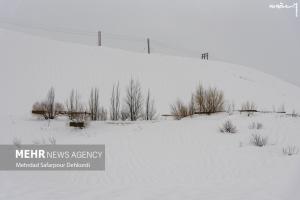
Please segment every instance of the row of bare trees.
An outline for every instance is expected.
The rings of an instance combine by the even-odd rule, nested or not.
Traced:
[[[55,92],[53,86],[48,93],[45,101],[35,103],[33,106],[32,113],[42,115],[46,119],[53,119],[60,114],[68,115],[69,119],[73,121],[84,121],[88,118],[93,121],[100,120],[107,120],[108,116],[108,112],[100,103],[100,93],[98,88],[92,88],[90,94],[88,103],[88,107],[84,106],[81,102],[79,93],[73,89],[65,103],[65,107],[63,104],[55,102]],[[155,118],[156,114],[154,99],[152,97],[149,89],[148,89],[145,100],[142,93],[142,89],[141,85],[139,81],[132,78],[129,82],[126,90],[126,94],[121,109],[121,104],[120,87],[119,82],[113,85],[112,92],[110,100],[110,110],[109,114],[110,120],[116,121],[119,120],[126,120],[135,121],[139,119],[149,120],[153,120]]]
[[[113,86],[110,104],[110,120],[126,120],[135,121],[139,119],[149,120],[153,120],[155,118],[156,112],[154,101],[152,97],[149,88],[145,100],[144,99],[140,82],[137,80],[131,79],[128,85],[126,90],[126,94],[122,108],[120,108],[120,93],[119,82]],[[145,110],[143,109],[145,105]]]

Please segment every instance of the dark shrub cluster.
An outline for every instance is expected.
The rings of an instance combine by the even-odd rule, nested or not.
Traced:
[[[228,133],[233,134],[237,132],[237,129],[235,125],[229,120],[228,120],[219,128],[221,129],[219,129],[221,133]]]

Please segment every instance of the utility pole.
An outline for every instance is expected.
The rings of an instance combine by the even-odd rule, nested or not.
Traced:
[[[101,46],[101,31],[98,31],[98,46]]]
[[[148,54],[150,54],[150,40],[151,39],[147,38],[147,44],[148,50]]]

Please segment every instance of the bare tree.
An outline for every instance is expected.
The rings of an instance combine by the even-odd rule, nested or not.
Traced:
[[[99,89],[97,88],[92,88],[91,90],[89,102],[89,107],[91,119],[92,120],[94,121],[99,119],[100,118],[99,113],[100,108],[99,97]]]
[[[77,90],[72,89],[71,94],[70,92],[69,100],[68,98],[66,102],[66,106],[68,113],[69,119],[71,120],[75,119],[80,111],[81,109],[82,111],[82,106],[80,102],[80,97],[77,91]]]
[[[35,114],[41,115],[42,116],[46,119],[53,119],[59,115],[64,113],[64,108],[63,104],[59,103],[55,103],[55,92],[53,87],[51,87],[47,95],[46,100],[45,100],[41,102],[37,102],[33,105],[32,109],[32,113]]]
[[[127,109],[127,104],[125,107],[123,104],[122,109],[120,113],[120,117],[122,121],[124,121],[128,119],[129,117],[129,111]]]
[[[257,109],[255,103],[253,102],[248,101],[243,103],[242,103],[241,107],[241,111],[253,111]]]
[[[190,116],[194,115],[196,111],[195,107],[195,103],[194,96],[192,93],[191,98],[188,109],[188,113]]]
[[[99,112],[99,120],[103,121],[107,120],[107,111],[104,107],[100,107]]]
[[[54,110],[55,114],[54,117],[58,116],[60,114],[64,114],[65,110],[64,112],[64,105],[61,103],[56,102],[54,106],[55,112]]]
[[[141,86],[139,82],[137,80],[131,79],[127,88],[127,92],[125,101],[127,108],[127,109],[129,112],[129,117],[131,121],[135,121],[139,118],[140,118],[142,114],[143,104],[143,98],[141,90]]]
[[[145,120],[153,120],[155,116],[156,112],[154,101],[155,100],[151,98],[150,89],[148,89],[148,91],[145,104],[145,112],[144,116]]]
[[[206,108],[205,110],[205,91],[204,87],[200,84],[197,88],[196,90],[195,97],[195,102],[197,106],[197,109],[199,113],[204,112],[205,112]]]
[[[113,120],[119,120],[120,116],[120,98],[119,81],[117,84],[113,86],[111,98],[111,102],[110,115],[110,119]]]
[[[45,105],[44,105],[46,109],[46,113],[45,114],[47,119],[54,119],[55,117],[55,103],[54,105],[55,97],[55,91],[53,87],[52,86],[48,92],[47,97],[45,101]]]

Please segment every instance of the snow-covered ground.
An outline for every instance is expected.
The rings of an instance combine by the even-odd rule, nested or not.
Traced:
[[[0,34],[0,89],[1,93],[0,114],[0,144],[11,144],[15,136],[25,144],[47,141],[50,136],[56,137],[57,144],[106,144],[106,171],[37,171],[33,172],[23,171],[0,171],[0,199],[62,200],[77,199],[191,199],[230,200],[234,199],[253,200],[261,199],[280,200],[296,200],[300,198],[299,186],[300,182],[300,155],[286,156],[282,151],[285,146],[294,145],[300,148],[300,118],[274,113],[257,113],[250,117],[236,112],[232,115],[221,113],[208,116],[197,116],[185,118],[179,121],[168,118],[160,118],[156,121],[118,122],[91,122],[89,127],[81,130],[68,127],[66,119],[60,118],[52,121],[49,126],[47,121],[39,120],[29,114],[33,103],[44,98],[50,86],[55,86],[57,100],[63,102],[68,96],[72,88],[77,88],[82,96],[82,100],[86,102],[91,87],[100,87],[102,104],[108,106],[113,82],[119,81],[122,87],[121,96],[131,76],[138,78],[144,89],[150,88],[154,96],[159,113],[169,113],[169,105],[179,97],[186,101],[190,98],[191,93],[199,82],[207,86],[215,86],[223,90],[228,101],[234,101],[237,107],[244,101],[254,101],[260,110],[272,110],[273,106],[277,108],[284,104],[287,111],[300,111],[300,88],[261,72],[241,66],[225,63],[159,55],[147,55],[103,48],[77,45],[48,40],[1,29]],[[231,119],[239,131],[235,134],[224,134],[219,132],[219,128],[226,119]],[[256,133],[268,137],[268,144],[264,147],[257,147],[250,144],[251,135]],[[248,129],[251,122],[259,122],[263,124],[263,128],[259,130]]]
[[[81,171],[44,172],[10,171],[0,171],[0,199],[120,199],[200,199],[223,200],[242,199],[247,200],[266,199],[275,200],[290,199],[299,199],[300,195],[298,188],[300,181],[300,155],[287,156],[282,153],[283,146],[295,145],[300,147],[300,118],[293,118],[280,114],[256,114],[251,117],[243,114],[235,113],[234,115],[220,114],[187,118],[180,121],[168,120],[163,120],[152,122],[141,122],[113,124],[108,122],[94,122],[85,130],[69,129],[64,119],[52,121],[49,128],[47,122],[29,118],[8,119],[3,122],[5,127],[10,128],[1,131],[1,138],[10,138],[6,140],[0,140],[4,143],[11,143],[11,136],[16,134],[25,143],[31,144],[35,141],[47,141],[50,136],[54,136],[59,144],[87,144],[100,143],[106,145],[106,170],[97,172]],[[225,119],[231,119],[238,129],[238,133],[232,135],[220,133],[219,128]],[[268,145],[264,147],[255,147],[249,143],[251,136],[254,132],[268,137]],[[252,130],[247,127],[253,122],[261,122],[263,126],[262,130]]]

